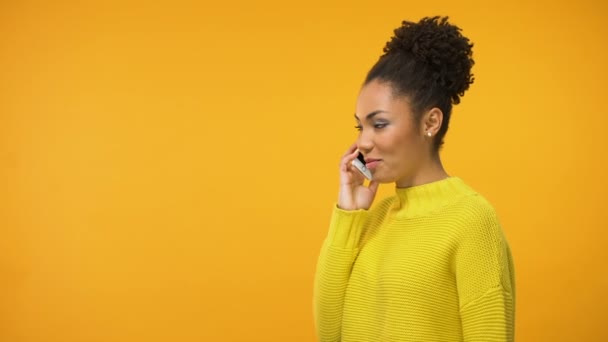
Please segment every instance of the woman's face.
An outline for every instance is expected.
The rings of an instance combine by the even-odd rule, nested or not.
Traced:
[[[357,100],[355,117],[357,121],[357,127],[360,131],[357,141],[357,146],[365,157],[367,165],[373,175],[373,179],[381,183],[399,182],[414,177],[422,162],[429,152],[429,144],[422,125],[416,123],[412,110],[406,97],[394,97],[389,84],[373,80],[362,88]]]

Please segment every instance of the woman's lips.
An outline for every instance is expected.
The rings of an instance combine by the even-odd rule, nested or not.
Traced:
[[[365,166],[369,169],[373,169],[377,167],[377,165],[382,161],[378,159],[368,159],[370,160],[366,160],[366,162]]]

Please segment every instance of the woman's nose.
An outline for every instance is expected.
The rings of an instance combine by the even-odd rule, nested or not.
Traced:
[[[370,134],[366,134],[362,131],[358,138],[357,142],[357,146],[360,151],[364,154],[366,154],[370,152],[373,148],[373,140]]]

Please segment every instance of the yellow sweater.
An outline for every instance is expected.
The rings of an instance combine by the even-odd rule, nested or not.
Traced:
[[[347,211],[334,207],[328,233],[320,252],[314,284],[314,314],[317,335],[320,341],[341,341],[345,342],[386,341],[513,341],[515,309],[515,277],[510,248],[492,206],[459,178],[451,177],[443,180],[408,188],[396,188],[396,194],[375,205],[369,210]]]

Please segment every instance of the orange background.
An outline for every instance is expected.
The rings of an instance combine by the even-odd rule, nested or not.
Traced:
[[[304,2],[258,1],[216,2],[59,2],[3,1],[0,7],[0,227],[0,340],[14,342],[139,341],[313,341],[312,286],[318,253],[327,228],[331,206],[338,193],[338,158],[356,137],[353,116],[356,94],[365,75],[400,22],[435,14],[448,15],[474,43],[476,81],[455,110],[442,158],[449,173],[463,178],[496,205],[514,254],[518,289],[516,332],[518,341],[605,341],[608,302],[606,176],[608,138],[606,137],[607,7],[603,1],[503,1],[495,3],[443,1]],[[381,187],[381,197],[392,193],[392,184]]]

